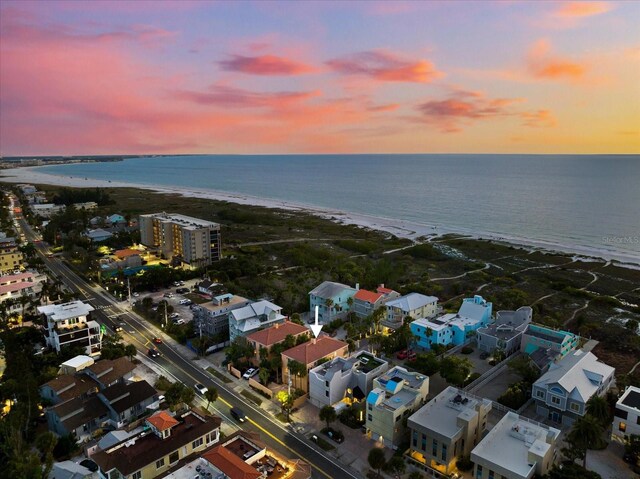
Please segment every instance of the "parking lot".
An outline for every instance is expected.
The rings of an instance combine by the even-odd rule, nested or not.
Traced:
[[[193,302],[185,304],[181,304],[181,302],[192,301],[186,295],[191,295],[192,288],[200,281],[196,279],[192,279],[179,284],[174,284],[168,288],[162,288],[155,292],[144,293],[140,293],[136,300],[141,300],[147,297],[151,297],[156,308],[159,302],[164,300],[173,307],[174,314],[179,316],[170,319],[181,319],[183,323],[187,323],[193,320],[193,315],[191,309]],[[178,293],[177,290],[184,291],[186,288],[186,292]]]

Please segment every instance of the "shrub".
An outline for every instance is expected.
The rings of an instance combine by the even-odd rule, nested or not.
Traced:
[[[472,347],[468,346],[464,346],[461,350],[461,353],[466,355],[471,354],[474,350]]]
[[[464,472],[470,471],[473,467],[474,463],[471,460],[469,455],[464,455],[466,456],[459,456],[456,463],[456,467],[460,470]]]

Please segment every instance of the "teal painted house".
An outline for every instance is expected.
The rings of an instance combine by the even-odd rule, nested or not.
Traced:
[[[349,311],[349,299],[355,295],[358,289],[339,283],[329,281],[325,281],[315,288],[309,293],[311,318],[314,318],[315,312],[315,306],[318,306],[318,318],[319,322],[327,322],[341,316],[345,313]],[[330,299],[331,306],[326,305]]]
[[[465,343],[470,337],[474,337],[479,327],[486,327],[492,320],[492,303],[477,295],[472,298],[465,298],[462,303],[457,314],[450,313],[433,318],[423,318],[413,321],[410,326],[411,331],[414,336],[419,347],[429,349],[435,344],[456,346]]]
[[[551,362],[561,359],[578,347],[580,337],[570,332],[561,330],[556,330],[542,325],[531,323],[527,327],[522,336],[521,345],[521,351],[529,355],[534,362],[540,369],[545,370]]]

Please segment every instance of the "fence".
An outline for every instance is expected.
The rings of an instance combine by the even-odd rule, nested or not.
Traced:
[[[484,385],[491,380],[500,374],[507,366],[510,360],[523,354],[519,352],[506,358],[491,369],[486,372],[478,378],[463,388],[466,391],[473,391]]]
[[[274,394],[272,390],[265,386],[261,384],[257,381],[250,377],[249,382],[249,386],[255,389],[260,392],[266,396],[270,399],[272,399]]]
[[[229,373],[233,375],[235,377],[239,379],[242,377],[242,372],[235,368],[230,364],[229,363],[227,367],[229,372]]]

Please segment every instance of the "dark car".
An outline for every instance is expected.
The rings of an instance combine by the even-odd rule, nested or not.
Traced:
[[[245,422],[246,418],[244,412],[240,409],[236,407],[232,407],[230,410],[231,416],[235,419],[241,422]]]
[[[176,289],[176,293],[180,294],[184,294],[189,292],[189,289],[187,288],[181,287],[183,288],[178,288]]]
[[[158,337],[154,337],[152,340],[153,343],[158,344],[162,344],[162,339]]]
[[[152,348],[148,350],[148,356],[152,358],[158,357],[160,356],[160,352],[156,349],[154,348]]]
[[[479,358],[483,360],[488,358],[489,357],[489,353],[485,352],[481,352],[483,353],[480,353]]]

